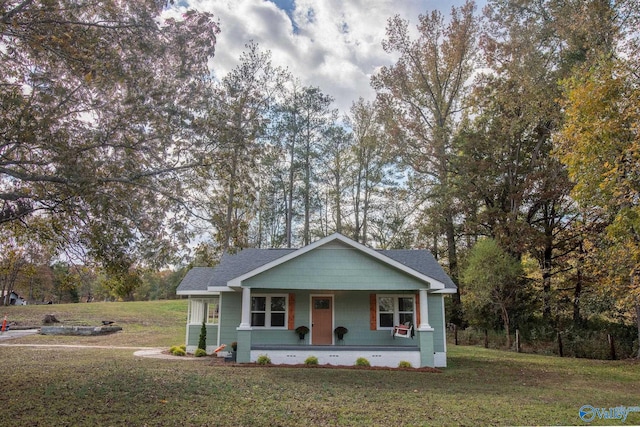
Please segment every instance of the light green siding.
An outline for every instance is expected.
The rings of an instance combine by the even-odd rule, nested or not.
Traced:
[[[375,292],[335,292],[335,312],[336,326],[345,326],[350,331],[345,336],[343,341],[336,344],[353,345],[376,345],[415,346],[419,343],[414,339],[398,338],[393,338],[390,330],[386,329],[380,330],[372,330],[370,327],[370,294]],[[415,296],[415,291],[406,293],[409,296]],[[386,292],[394,295],[398,295],[400,292]],[[386,293],[384,292],[377,292],[378,295]]]
[[[420,366],[429,366],[433,367],[435,363],[434,358],[434,352],[435,352],[433,339],[434,335],[434,331],[418,331],[416,337],[419,341],[420,349],[420,359],[421,361]]]
[[[199,344],[199,340],[201,329],[201,325],[196,325],[192,324],[187,326],[187,346],[196,346]],[[206,328],[207,332],[206,341],[207,346],[213,346],[217,345],[218,325],[207,325]]]
[[[417,346],[417,340],[400,338],[393,339],[390,330],[370,330],[370,292],[354,291],[326,292],[308,291],[293,292],[295,297],[294,328],[303,325],[311,328],[310,303],[312,295],[332,295],[334,302],[334,321],[333,328],[344,325],[349,331],[341,342],[336,340],[335,345],[376,345]],[[304,341],[300,340],[293,330],[265,329],[253,328],[251,336],[252,345],[278,344],[289,345],[310,345],[310,335],[306,336]],[[253,292],[264,294],[260,289]],[[407,295],[415,296],[415,292],[411,292]],[[392,295],[398,295],[398,292],[393,292]],[[278,292],[277,289],[270,292]]]
[[[225,349],[229,351],[231,350],[230,346],[232,342],[237,341],[237,333],[236,328],[240,325],[241,321],[242,292],[230,292],[221,294],[220,328],[220,344],[226,344],[229,348]]]
[[[345,289],[354,290],[415,290],[429,285],[372,257],[356,249],[334,247],[322,248],[306,253],[246,280],[241,284],[254,288],[294,290],[294,289],[325,290]]]
[[[428,297],[429,325],[434,329],[433,339],[434,352],[444,352],[445,350],[444,323],[442,302],[443,298],[443,294],[429,294]]]

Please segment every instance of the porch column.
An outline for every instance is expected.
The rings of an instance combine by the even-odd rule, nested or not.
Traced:
[[[240,330],[244,330],[251,329],[251,291],[249,287],[243,287],[242,291],[241,322],[238,328]]]
[[[236,361],[239,363],[249,363],[251,358],[251,338],[252,334],[251,329],[251,291],[249,287],[242,287],[241,321],[236,334],[237,346]]]
[[[419,297],[420,319],[420,323],[418,326],[418,330],[433,331],[433,328],[430,326],[428,318],[428,300],[427,289],[419,289]]]

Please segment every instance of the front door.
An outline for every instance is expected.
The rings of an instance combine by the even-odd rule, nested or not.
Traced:
[[[333,329],[333,311],[332,304],[334,299],[330,296],[313,296],[311,301],[312,305],[312,345],[333,345],[333,337],[332,333]]]

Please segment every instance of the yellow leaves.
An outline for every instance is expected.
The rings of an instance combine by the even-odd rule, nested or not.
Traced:
[[[96,74],[95,70],[91,70],[84,75],[84,79],[86,83],[91,83],[94,79],[96,75]]]
[[[624,181],[629,179],[629,169],[621,164],[630,148],[638,145],[638,135],[633,130],[640,116],[637,91],[630,82],[631,76],[625,69],[626,64],[608,60],[601,63],[579,76],[564,82],[566,91],[564,127],[559,134],[558,144],[556,153],[562,162],[566,164],[571,178],[577,183],[573,196],[584,204],[610,205],[614,199],[628,200],[628,196],[619,190],[626,188]]]

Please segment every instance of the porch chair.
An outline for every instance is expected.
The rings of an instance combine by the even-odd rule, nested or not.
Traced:
[[[413,325],[409,322],[404,322],[406,323],[393,327],[392,337],[395,339],[395,337],[409,338],[413,338]]]

